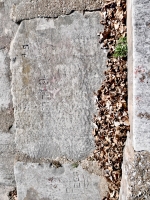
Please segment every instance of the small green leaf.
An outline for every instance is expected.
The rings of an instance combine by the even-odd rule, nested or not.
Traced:
[[[120,58],[127,57],[127,51],[128,53],[127,44],[127,38],[125,37],[121,37],[117,42],[115,49],[114,56],[116,58]]]

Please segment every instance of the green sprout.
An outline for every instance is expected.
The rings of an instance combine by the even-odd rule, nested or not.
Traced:
[[[125,37],[121,37],[117,42],[115,49],[114,56],[116,58],[120,58],[127,57],[127,51],[128,53],[127,44],[127,38]]]
[[[79,163],[77,162],[73,163],[72,166],[73,168],[77,168],[79,165]]]

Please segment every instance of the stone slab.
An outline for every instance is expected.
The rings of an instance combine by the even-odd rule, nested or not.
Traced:
[[[70,15],[58,17],[57,19],[36,19],[24,21],[21,24],[11,46],[10,57],[11,55],[12,87],[13,101],[15,110],[16,132],[16,140],[17,150],[32,157],[39,158],[43,157],[56,159],[54,158],[64,156],[70,159],[78,160],[87,157],[94,149],[94,142],[92,134],[92,119],[95,112],[94,97],[94,91],[98,90],[104,77],[105,64],[106,60],[106,53],[100,47],[98,40],[97,33],[104,28],[99,24],[100,20],[100,12],[86,12],[84,15],[76,11]]]
[[[129,93],[133,86],[133,94],[129,96],[130,100],[129,109],[130,109],[129,113],[133,113],[134,114],[129,116],[132,117],[131,124],[131,130],[133,137],[133,142],[134,150],[139,151],[145,150],[150,152],[150,80],[149,82],[150,76],[150,47],[149,49],[150,41],[150,36],[149,38],[150,32],[150,11],[149,13],[150,2],[145,0],[146,1],[138,0],[138,1],[134,0],[130,1],[129,8],[132,7],[132,25],[130,29],[128,29],[128,34],[130,31],[133,36],[133,47],[130,45],[129,53],[133,51],[133,57],[129,55],[129,64],[130,62],[129,68],[134,68],[129,72],[131,72],[128,77],[129,83]]]
[[[126,142],[126,145],[124,151],[124,157],[122,169],[122,179],[121,183],[120,196],[119,200],[131,200],[150,199],[150,167],[149,169],[150,163],[150,153],[146,151],[136,152],[134,150],[132,146],[132,142],[129,134],[128,133],[128,138]]]
[[[14,170],[14,162],[15,150],[14,139],[14,135],[9,133],[4,133],[0,132],[0,185],[7,186],[15,186]]]
[[[15,22],[19,22],[26,19],[31,19],[40,17],[55,18],[61,15],[67,15],[74,11],[82,11],[82,12],[86,11],[90,11],[97,10],[101,8],[101,0],[56,0],[23,0],[18,3],[19,4],[14,4],[12,8],[11,17]]]
[[[19,3],[19,1],[17,0],[11,0],[13,1],[7,0],[0,0],[0,67],[0,116],[0,131],[4,132],[8,132],[11,127],[12,126],[14,121],[13,110],[12,100],[11,91],[11,83],[10,85],[11,79],[11,73],[9,65],[10,65],[10,61],[9,54],[8,54],[11,41],[18,27],[18,25],[13,22],[12,21],[9,16],[10,14],[10,10],[14,2],[15,3]]]
[[[14,168],[14,160],[15,148],[13,130],[12,125],[13,127],[14,119],[13,108],[11,92],[11,80],[10,61],[9,54],[8,54],[10,46],[11,39],[12,39],[18,27],[18,25],[13,22],[9,17],[11,8],[13,3],[20,3],[16,0],[0,0],[0,200],[10,200],[9,193],[9,192],[14,190],[15,185]]]
[[[149,53],[147,47],[148,42],[149,44],[149,27],[145,24],[148,24],[148,20],[147,16],[149,16],[148,8],[150,7],[149,1],[133,0],[128,0],[127,3],[127,15],[128,47],[128,102],[130,125],[130,133],[128,133],[126,144],[124,150],[123,162],[122,169],[122,179],[121,184],[120,195],[119,200],[147,199],[150,199],[150,172],[149,168],[150,164],[150,136],[149,132],[150,124],[149,119],[150,107],[149,100],[150,102],[149,85],[150,87],[149,80],[150,76],[149,75],[150,71],[149,62]]]
[[[53,167],[48,164],[44,163],[40,165],[37,163],[28,163],[26,164],[22,162],[17,162],[15,166],[15,175],[17,184],[18,198],[20,200],[77,200],[102,200],[99,192],[100,188],[100,181],[101,183],[100,177],[83,170],[81,166],[74,168],[71,164],[66,164],[61,167],[57,168]]]

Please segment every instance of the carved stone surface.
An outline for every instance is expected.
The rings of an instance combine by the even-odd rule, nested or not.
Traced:
[[[101,49],[96,35],[103,27],[99,24],[100,18],[99,12],[86,12],[85,15],[75,12],[68,16],[62,16],[57,19],[35,19],[27,21],[23,21],[20,26],[11,47],[11,53],[12,87],[13,101],[15,110],[16,132],[16,140],[17,150],[32,157],[39,158],[43,157],[48,158],[54,158],[64,156],[71,159],[78,160],[87,157],[94,148],[94,143],[92,135],[92,120],[94,112],[94,91],[98,90],[104,76],[103,74],[106,58],[105,52]]]
[[[19,161],[15,166],[15,174],[18,187],[17,186],[18,192],[18,199],[21,200],[33,200],[31,199],[38,200],[77,200],[81,199],[82,200],[102,200],[99,192],[100,188],[100,177],[90,173],[84,170],[80,166],[75,169],[72,165],[66,164],[61,167],[56,168],[47,164],[42,164],[40,165],[37,163],[32,164],[32,163],[25,164]]]
[[[51,18],[55,18],[61,15],[65,15],[69,14],[74,11],[82,11],[82,12],[86,11],[90,11],[97,10],[101,8],[101,0],[37,0],[23,0],[18,4],[14,4],[12,8],[11,17],[15,22],[21,21],[25,19],[31,19],[41,17]]]

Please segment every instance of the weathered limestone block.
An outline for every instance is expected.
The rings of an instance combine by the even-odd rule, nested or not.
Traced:
[[[135,151],[140,151],[144,150],[150,152],[150,96],[150,65],[149,67],[150,59],[150,50],[149,46],[150,42],[150,14],[149,9],[150,5],[150,1],[134,0],[130,2],[129,8],[132,7],[132,29],[128,32],[133,31],[133,48],[130,50],[133,51],[133,61],[129,67],[129,68],[133,66],[133,74],[129,74],[128,80],[132,79],[133,75],[133,81],[131,84],[133,84],[133,94],[132,98],[133,110],[133,127],[131,131],[133,132],[133,145]],[[129,89],[130,91],[130,81],[129,83]]]
[[[19,4],[13,5],[11,14],[11,18],[16,22],[21,21],[25,19],[31,19],[39,17],[47,17],[55,18],[61,15],[66,14],[64,15],[69,14],[73,11],[88,11],[97,10],[101,8],[101,0],[56,0],[32,0],[22,0]]]
[[[150,199],[150,172],[149,168],[150,164],[150,116],[150,89],[150,81],[149,83],[150,75],[150,69],[149,64],[150,60],[149,53],[149,46],[150,40],[149,36],[150,32],[149,26],[150,22],[150,14],[149,12],[150,2],[145,0],[128,0],[127,12],[128,14],[127,20],[128,40],[128,89],[129,93],[128,94],[129,117],[130,121],[131,131],[128,135],[128,137],[125,148],[124,153],[122,169],[122,180],[120,194],[120,200],[133,200]]]
[[[128,134],[128,140],[127,138],[126,146],[124,152],[124,158],[122,170],[122,178],[120,194],[120,200],[135,200],[150,199],[150,153],[146,151],[138,152],[134,152],[131,140]]]
[[[13,171],[15,151],[14,139],[14,135],[9,133],[4,133],[0,132],[0,189],[2,185],[5,186],[15,186],[14,169]]]
[[[66,164],[61,167],[57,168],[45,163],[39,165],[38,163],[30,163],[26,164],[21,162],[17,162],[15,166],[15,174],[17,183],[18,199],[21,200],[80,200],[78,199],[85,200],[101,200],[101,196],[99,192],[101,182],[100,177],[90,173],[84,170],[79,166],[76,168],[69,164]]]
[[[72,15],[62,16],[55,19],[36,19],[23,21],[20,26],[11,47],[11,53],[12,87],[13,101],[15,110],[16,132],[16,142],[17,150],[32,157],[39,158],[53,158],[65,156],[70,159],[79,160],[88,156],[94,149],[94,143],[92,135],[92,120],[95,107],[94,104],[94,91],[98,90],[104,76],[103,74],[106,58],[106,53],[101,49],[96,36],[103,27],[99,24],[100,18],[99,12],[86,12],[85,15],[75,11]]]

